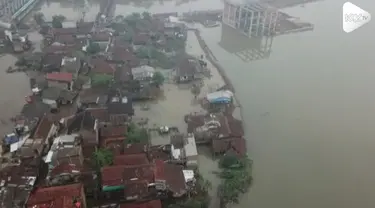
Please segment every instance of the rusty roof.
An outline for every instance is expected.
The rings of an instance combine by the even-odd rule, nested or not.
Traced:
[[[114,139],[116,140],[107,140],[105,146],[105,148],[110,150],[114,155],[122,155],[124,151],[124,140],[118,140]]]
[[[62,72],[52,72],[54,73],[50,73],[46,74],[46,78],[47,80],[63,82],[71,82],[73,79],[73,75],[72,73]]]
[[[100,42],[103,41],[109,41],[110,36],[111,37],[110,33],[106,32],[100,32],[98,33],[93,33],[91,39],[91,40]]]
[[[125,62],[125,63],[129,62],[129,66],[134,67],[138,66],[140,62],[138,58],[136,57],[134,53],[126,49],[120,48],[114,48],[112,54],[113,52],[112,60],[114,61],[118,61]]]
[[[233,137],[229,138],[219,139],[214,139],[212,142],[212,148],[213,152],[217,154],[221,154],[225,153],[230,150],[234,151],[234,152],[240,156],[244,156],[246,153],[246,142],[244,138],[240,137]]]
[[[120,126],[104,126],[100,127],[100,134],[101,138],[109,138],[120,137],[124,137],[127,131],[127,127],[126,125],[122,125]]]
[[[49,119],[49,117],[45,115],[44,115],[40,121],[34,133],[33,137],[35,138],[46,139],[48,135],[49,131],[50,131],[53,124],[53,121]]]
[[[123,165],[119,165],[121,166],[110,166],[101,168],[101,182],[102,186],[115,186],[122,185],[123,183],[123,175],[125,170],[125,166]]]
[[[141,164],[143,165],[126,166],[124,173],[124,182],[126,183],[130,181],[135,179],[142,180],[146,180],[150,183],[153,183],[154,181],[154,165],[152,164]]]
[[[39,170],[40,158],[24,158],[19,165],[11,165],[4,168],[0,171],[0,177],[1,181],[0,183],[4,183],[4,186],[13,185],[13,186],[17,186],[23,188],[29,188],[34,186],[35,180],[36,178],[39,174]]]
[[[120,205],[120,208],[162,208],[162,205],[160,200],[151,200],[153,201],[144,202],[138,203],[140,202],[135,202],[123,204]]]
[[[135,165],[148,164],[149,162],[146,154],[144,153],[140,153],[142,154],[137,154],[121,155],[115,156],[113,161],[114,165],[126,165],[130,166]]]
[[[152,146],[148,152],[149,157],[150,161],[160,160],[165,161],[172,159],[170,158],[170,154],[169,154],[166,152],[161,149],[163,148],[152,148]]]
[[[96,59],[92,59],[90,64],[93,66],[91,69],[92,72],[97,73],[112,75],[115,73],[115,67],[110,64],[103,58],[94,58]]]
[[[155,180],[166,180],[165,177],[166,179],[165,172],[165,165],[164,161],[160,160],[155,160],[154,162],[155,166],[154,171],[154,176]]]
[[[77,163],[71,162],[66,161],[59,164],[50,171],[49,174],[50,177],[54,177],[63,174],[76,174],[81,172],[82,170],[82,165],[76,162]]]
[[[181,195],[185,193],[187,189],[183,172],[183,166],[174,164],[171,164],[165,163],[164,172],[165,170],[165,178],[167,186],[169,190],[170,191],[175,194]]]
[[[30,194],[27,204],[27,208],[33,208],[39,205],[40,207],[44,206],[49,207],[65,207],[63,208],[73,207],[74,199],[81,203],[84,202],[83,186],[80,182],[79,184],[75,184],[69,185],[59,186],[44,188],[38,188]]]
[[[203,115],[186,115],[185,118],[186,123],[187,121],[188,127],[187,129],[188,133],[193,133],[196,128],[204,125],[205,120],[205,116]]]
[[[144,153],[148,151],[148,146],[149,145],[140,143],[136,143],[134,144],[126,144],[124,147],[123,155],[124,154],[135,154]]]
[[[126,183],[126,187],[124,193],[125,197],[130,197],[143,198],[147,196],[149,192],[148,191],[148,186],[149,182],[146,180],[134,180]]]

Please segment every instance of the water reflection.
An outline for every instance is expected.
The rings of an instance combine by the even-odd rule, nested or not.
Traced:
[[[265,36],[254,38],[256,37],[250,38],[240,33],[236,30],[226,25],[222,25],[221,34],[221,38],[219,44],[223,49],[232,54],[234,54],[246,62],[254,61],[269,58],[271,53],[271,49],[273,41],[274,36]]]

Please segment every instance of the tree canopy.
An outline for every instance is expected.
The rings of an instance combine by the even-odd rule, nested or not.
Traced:
[[[152,78],[153,83],[157,85],[158,86],[162,85],[164,83],[165,79],[164,75],[160,72],[158,71],[156,72],[155,72]]]
[[[52,18],[52,27],[55,28],[62,28],[63,26],[62,24],[65,19],[66,19],[65,16],[61,15],[54,15]]]
[[[41,25],[45,22],[45,18],[43,13],[39,12],[37,13],[35,13],[33,17],[37,24],[40,25]]]
[[[223,204],[232,203],[238,203],[238,198],[241,194],[246,193],[251,184],[252,180],[251,170],[252,162],[247,157],[239,158],[235,155],[227,154],[220,159],[219,164],[222,170],[218,174],[219,177],[222,178],[222,182],[219,186],[218,190],[218,194]]]
[[[110,150],[106,149],[97,149],[93,154],[93,158],[96,163],[97,166],[100,167],[108,166],[113,164],[113,158],[114,158],[113,154]]]
[[[91,54],[95,54],[99,52],[100,52],[101,48],[100,50],[100,45],[98,43],[92,42],[87,46],[86,51],[87,53]]]
[[[127,136],[125,142],[129,144],[140,143],[148,143],[149,136],[148,133],[147,129],[138,127],[136,124],[132,123],[129,124],[126,134]]]
[[[111,75],[101,74],[93,74],[91,77],[91,83],[93,87],[99,87],[103,86],[104,87],[109,85],[113,78]]]

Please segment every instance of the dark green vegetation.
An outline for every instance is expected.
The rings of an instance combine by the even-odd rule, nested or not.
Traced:
[[[157,86],[159,86],[163,84],[165,80],[165,79],[164,75],[160,72],[155,72],[152,78],[153,83]]]
[[[63,21],[67,18],[65,16],[61,15],[54,15],[52,18],[52,27],[55,28],[61,28],[64,26],[62,25]]]
[[[113,80],[113,76],[108,75],[104,74],[94,74],[91,76],[92,86],[95,87],[107,87],[111,82]]]
[[[93,155],[93,161],[95,161],[97,167],[100,168],[106,166],[112,165],[114,156],[113,157],[113,153],[108,149],[99,149],[95,151]]]
[[[218,191],[218,195],[220,199],[222,204],[238,203],[238,199],[241,194],[246,193],[251,184],[252,180],[251,169],[252,161],[246,157],[239,158],[235,155],[231,154],[226,154],[220,159],[219,164],[221,171],[216,174],[222,179],[222,183],[219,186]]]
[[[142,143],[148,143],[149,137],[147,129],[143,128],[140,127],[133,123],[130,123],[127,130],[126,135],[127,137],[125,141],[127,144]]]
[[[95,54],[99,52],[100,52],[101,48],[100,50],[100,45],[98,43],[92,42],[87,46],[86,52],[89,54]]]
[[[196,185],[194,189],[189,193],[188,197],[185,198],[181,200],[177,201],[172,204],[169,205],[168,208],[208,208],[210,203],[210,198],[209,194],[208,194],[212,187],[212,185],[209,181],[204,179],[201,175],[197,174],[196,173],[195,179],[196,177]]]

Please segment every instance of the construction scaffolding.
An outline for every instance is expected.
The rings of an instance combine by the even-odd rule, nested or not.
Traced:
[[[270,36],[274,35],[277,23],[278,17],[278,10],[266,4],[262,3],[258,1],[248,0],[224,0],[224,9],[222,19],[223,24],[227,25],[239,31],[249,37],[260,37],[265,35]]]
[[[254,37],[250,38],[243,35],[239,33],[234,28],[224,25],[223,24],[221,32],[221,39],[218,46],[220,46],[229,53],[233,54],[241,59],[246,62],[255,61],[269,58],[271,54],[271,50],[274,36]]]

